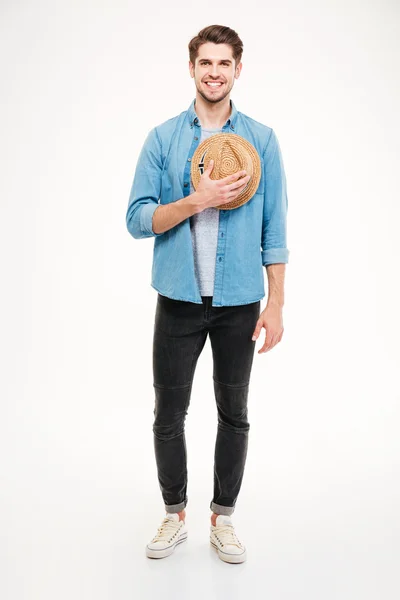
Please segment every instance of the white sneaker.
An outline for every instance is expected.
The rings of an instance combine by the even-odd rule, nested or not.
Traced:
[[[217,551],[219,556],[223,561],[231,563],[240,563],[246,561],[247,555],[246,548],[238,539],[234,529],[231,517],[226,515],[217,515],[216,524],[215,528],[211,523],[210,534],[210,540],[211,544]]]
[[[167,513],[166,517],[163,520],[155,536],[146,546],[146,556],[152,558],[162,558],[168,556],[174,551],[176,546],[187,539],[187,527],[184,520],[179,520],[179,513]]]

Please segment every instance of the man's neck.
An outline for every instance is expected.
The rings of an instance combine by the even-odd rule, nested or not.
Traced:
[[[222,102],[212,103],[208,102],[202,98],[203,97],[196,93],[196,98],[194,108],[202,127],[208,129],[221,129],[229,117],[231,113],[230,99],[228,95]]]

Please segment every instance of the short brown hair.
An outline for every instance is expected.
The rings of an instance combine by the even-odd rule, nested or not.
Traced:
[[[243,44],[236,31],[226,26],[216,25],[211,25],[204,28],[190,41],[188,47],[190,60],[194,66],[197,57],[199,47],[205,43],[210,42],[216,44],[226,44],[231,46],[232,50],[232,54],[235,61],[235,67],[241,60],[243,49]]]

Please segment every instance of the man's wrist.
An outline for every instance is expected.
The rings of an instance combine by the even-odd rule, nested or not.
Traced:
[[[271,298],[267,300],[267,306],[278,308],[282,309],[284,305],[284,302],[280,300],[273,298]]]
[[[199,192],[196,191],[184,198],[178,201],[183,206],[183,210],[187,213],[187,216],[191,216],[200,212],[199,208],[200,204],[200,199]]]

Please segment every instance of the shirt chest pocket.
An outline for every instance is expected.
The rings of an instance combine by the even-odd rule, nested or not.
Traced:
[[[184,177],[183,169],[179,174],[179,168],[175,169],[170,167],[164,169],[161,178],[161,204],[165,204],[176,201],[184,197],[190,193],[190,185],[183,185]]]

